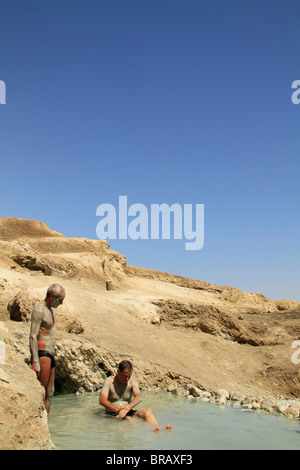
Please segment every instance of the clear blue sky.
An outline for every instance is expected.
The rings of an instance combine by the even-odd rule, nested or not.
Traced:
[[[0,105],[0,153],[1,157],[0,216],[36,219],[69,237],[84,237],[96,239],[96,209],[102,202],[117,205],[119,195],[128,195],[128,204],[141,203],[149,207],[153,203],[205,204],[205,242],[202,251],[185,251],[185,240],[111,240],[111,248],[127,256],[128,264],[165,271],[222,285],[230,285],[246,291],[262,293],[270,298],[300,300],[299,250],[300,230],[299,204],[300,106],[291,103],[292,81],[299,80],[300,4],[297,0],[60,0],[0,0],[0,79],[6,83],[6,105]]]

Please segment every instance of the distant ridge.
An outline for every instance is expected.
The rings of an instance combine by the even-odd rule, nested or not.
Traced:
[[[51,230],[45,223],[38,221],[26,219],[18,218],[2,217],[0,220],[0,239],[7,241],[16,240],[22,238],[28,238],[51,237],[64,237],[64,235],[58,232]]]

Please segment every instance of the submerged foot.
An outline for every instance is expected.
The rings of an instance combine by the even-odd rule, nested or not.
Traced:
[[[172,429],[171,425],[167,425],[165,429],[167,430],[171,430]]]

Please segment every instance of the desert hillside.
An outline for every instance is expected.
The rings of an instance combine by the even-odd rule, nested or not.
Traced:
[[[0,345],[5,346],[5,359],[0,357],[0,448],[52,448],[42,403],[42,390],[30,366],[28,341],[31,312],[34,305],[43,300],[48,286],[56,282],[64,286],[67,294],[64,304],[55,311],[57,352],[56,387],[57,391],[99,390],[107,372],[113,372],[117,363],[124,358],[132,359],[141,387],[184,388],[189,384],[212,393],[220,389],[255,397],[299,398],[300,394],[299,366],[292,362],[293,342],[299,339],[300,304],[287,300],[272,301],[260,294],[242,292],[233,287],[219,286],[166,273],[128,266],[126,257],[111,250],[106,241],[64,237],[41,222],[0,217]]]

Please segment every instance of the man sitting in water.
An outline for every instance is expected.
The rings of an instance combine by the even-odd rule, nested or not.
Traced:
[[[137,404],[141,402],[141,395],[138,384],[135,378],[132,377],[133,367],[130,361],[124,360],[118,366],[117,374],[113,377],[109,377],[105,379],[100,395],[99,403],[105,408],[106,414],[119,418],[131,419],[127,417],[134,416],[139,417],[152,424],[157,424],[157,421],[150,408],[138,410],[133,409]],[[122,401],[126,401],[126,404],[122,404]]]

